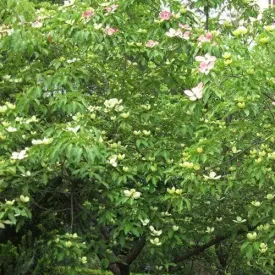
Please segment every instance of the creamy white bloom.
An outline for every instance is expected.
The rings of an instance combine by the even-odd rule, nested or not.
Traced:
[[[36,22],[32,22],[31,26],[34,28],[39,28],[43,27],[43,23],[40,21],[34,21]]]
[[[237,216],[236,220],[233,220],[233,222],[238,223],[242,223],[246,222],[246,219],[242,219],[242,217],[238,216]]]
[[[125,196],[130,198],[131,197],[135,199],[137,199],[141,196],[141,192],[139,192],[134,189],[129,189],[131,190],[124,190],[123,192]]]
[[[212,171],[209,173],[209,176],[205,175],[203,175],[204,178],[213,180],[217,180],[221,178],[220,174],[219,176],[216,176],[216,172]]]
[[[74,5],[75,0],[64,0],[64,7],[68,7]]]
[[[20,200],[25,203],[30,201],[30,198],[28,196],[20,195]]]
[[[146,220],[140,219],[141,222],[143,226],[145,226],[151,221],[148,219],[144,219]]]
[[[157,230],[152,226],[149,227],[149,228],[151,232],[151,235],[154,236],[160,236],[162,234],[162,230]]]
[[[112,109],[113,108],[117,105],[121,104],[122,100],[118,100],[117,98],[112,98],[108,100],[105,100],[104,104],[106,108]]]
[[[156,238],[154,239],[150,239],[150,241],[153,245],[160,246],[162,244],[159,239],[160,238]]]
[[[47,145],[53,142],[53,138],[45,138],[42,140],[32,140],[32,144],[35,145],[43,145],[41,144]]]
[[[11,126],[9,126],[9,127],[5,129],[9,132],[16,132],[17,130],[17,129]]]
[[[78,125],[75,127],[67,127],[67,130],[76,134],[80,128],[80,126]]]
[[[117,167],[118,163],[117,162],[117,155],[114,155],[109,158],[109,162],[113,167]]]
[[[22,150],[19,152],[13,152],[11,158],[12,159],[17,160],[21,160],[27,157],[28,156],[26,150]]]

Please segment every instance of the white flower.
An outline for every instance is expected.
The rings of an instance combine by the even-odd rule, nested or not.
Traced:
[[[211,171],[209,174],[209,176],[203,175],[204,178],[213,180],[217,180],[221,178],[220,174],[219,176],[216,176],[216,172]]]
[[[75,0],[64,0],[64,7],[68,7],[74,5]]]
[[[214,227],[207,227],[207,228],[206,232],[209,233],[215,232],[213,231],[215,230]]]
[[[151,235],[154,236],[160,236],[162,234],[162,230],[154,230],[156,229],[152,226],[149,227],[149,228],[151,231]]]
[[[32,117],[26,120],[26,124],[28,124],[32,122],[38,122],[39,120],[35,117],[37,116],[32,116]]]
[[[12,206],[14,204],[15,200],[10,201],[8,200],[4,200],[7,202],[4,202],[8,205]]]
[[[242,219],[242,217],[238,216],[237,216],[236,220],[233,220],[233,222],[238,223],[242,223],[246,222],[246,219]]]
[[[5,129],[9,132],[15,132],[18,130],[16,128],[9,126],[9,127]]]
[[[69,248],[72,246],[72,242],[71,241],[67,241],[66,243],[65,241],[65,246]]]
[[[31,172],[29,171],[28,171],[25,173],[20,174],[24,177],[28,177],[31,176]]]
[[[121,116],[123,118],[128,118],[130,114],[129,112],[125,113],[122,113]]]
[[[105,100],[104,104],[106,108],[112,109],[113,108],[117,105],[119,105],[122,101],[123,100],[119,100],[116,98],[112,98],[108,100]]]
[[[146,136],[148,136],[152,133],[150,131],[144,130],[141,132]]]
[[[87,262],[87,257],[84,257],[80,258],[81,263],[86,264]]]
[[[160,246],[162,244],[159,239],[160,238],[156,238],[154,239],[150,239],[150,241],[153,245]]]
[[[259,207],[261,204],[261,202],[257,201],[253,201],[250,203],[254,206]]]
[[[114,155],[110,157],[109,162],[113,167],[117,167],[118,163],[117,162],[117,155]]]
[[[176,190],[177,189],[173,186],[171,189],[167,188],[167,192],[170,194],[174,194]]]
[[[151,221],[149,219],[145,219],[145,220],[140,219],[141,222],[143,226],[145,226]]]
[[[5,104],[10,110],[14,110],[16,107],[17,106],[9,102],[6,102]]]
[[[53,138],[45,138],[42,140],[32,140],[32,144],[35,145],[43,145],[41,144],[47,145],[53,142]]]
[[[178,231],[179,230],[179,226],[173,225],[172,227],[173,231]]]
[[[137,192],[134,192],[132,196],[134,199],[138,199],[141,195],[141,192],[135,191]]]
[[[78,125],[75,127],[67,127],[67,130],[73,132],[75,135],[77,133],[80,128],[80,126]]]
[[[25,203],[30,201],[30,198],[27,196],[20,195],[20,200]]]
[[[125,196],[130,198],[131,197],[135,199],[137,199],[141,196],[141,192],[139,192],[134,189],[129,189],[131,190],[124,190],[123,192]]]
[[[259,249],[261,253],[265,253],[268,249],[267,244],[263,243],[262,244],[261,242],[260,247]]]
[[[31,26],[34,28],[39,28],[43,27],[43,23],[40,21],[34,21],[36,22],[32,22]]]
[[[28,156],[26,152],[26,150],[23,150],[19,152],[13,152],[11,158],[12,159],[17,160],[21,160],[27,157]]]
[[[247,238],[250,240],[255,240],[257,237],[257,233],[255,232],[251,233],[249,233],[247,234]]]
[[[5,105],[1,106],[0,107],[0,113],[3,113],[7,111],[8,107]]]

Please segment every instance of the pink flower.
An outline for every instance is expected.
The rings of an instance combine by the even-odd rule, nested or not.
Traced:
[[[190,90],[186,90],[184,91],[185,95],[187,95],[191,101],[194,101],[198,99],[201,99],[203,95],[203,86],[204,86],[202,82],[201,81],[198,85]]]
[[[89,18],[93,16],[94,14],[94,10],[89,10],[85,11],[82,15],[82,17]]]
[[[189,40],[190,38],[190,31],[186,31],[185,33],[184,31],[182,38],[186,40]]]
[[[146,42],[145,46],[149,48],[152,48],[158,45],[159,43],[159,42],[151,40],[150,40]]]
[[[199,72],[206,74],[208,74],[209,73],[211,69],[213,69],[216,59],[216,57],[215,56],[211,56],[208,54],[207,53],[204,57],[202,56],[198,56],[194,59],[197,61],[201,62],[199,66]]]
[[[118,7],[118,5],[116,4],[114,4],[110,6],[104,8],[105,10],[106,11],[108,12],[106,13],[113,13]]]
[[[204,35],[199,36],[198,41],[203,42],[210,42],[213,36],[212,33],[208,32],[210,33],[207,33]]]
[[[179,23],[178,26],[183,29],[188,30],[192,30],[192,28],[187,24],[185,24]]]
[[[118,29],[116,28],[112,28],[108,26],[106,26],[106,29],[105,27],[104,32],[105,34],[110,36],[116,33],[117,31],[118,33]]]
[[[160,12],[159,15],[160,19],[163,20],[170,20],[170,19],[172,15],[172,13],[170,11],[164,10]]]

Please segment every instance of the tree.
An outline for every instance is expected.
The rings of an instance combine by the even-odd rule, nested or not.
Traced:
[[[170,5],[157,1],[117,1],[109,3],[82,1],[65,1],[64,5],[34,4],[26,0],[2,2],[0,40],[1,90],[0,123],[0,183],[1,193],[0,214],[1,238],[12,241],[17,250],[24,235],[31,230],[33,251],[27,267],[36,272],[48,266],[70,266],[72,274],[81,266],[88,265],[94,255],[100,259],[102,268],[111,270],[115,274],[130,274],[131,265],[143,251],[157,255],[152,268],[157,268],[157,273],[182,274],[183,264],[214,248],[221,272],[230,272],[229,258],[235,253],[250,265],[250,272],[261,270],[266,274],[272,274],[274,262],[274,228],[275,224],[274,199],[274,129],[274,28],[271,24],[269,11],[259,18],[257,7],[244,1],[231,1],[228,5],[242,6],[241,24],[227,21],[220,25],[217,17],[211,18],[211,10],[219,8],[223,1],[198,1],[189,8],[178,1],[170,1]],[[200,21],[200,10],[204,12],[204,21]]]

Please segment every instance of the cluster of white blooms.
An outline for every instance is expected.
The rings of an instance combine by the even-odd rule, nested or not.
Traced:
[[[27,148],[25,148],[25,149],[18,152],[12,152],[12,154],[11,159],[16,160],[21,160],[27,157],[28,157],[27,150]]]
[[[112,109],[113,109],[117,112],[120,112],[125,108],[121,105],[120,105],[122,102],[122,100],[118,100],[117,98],[112,98],[108,100],[105,100],[104,104],[106,108],[105,111],[107,112]]]
[[[43,145],[41,144],[46,145],[51,144],[53,142],[53,138],[45,138],[41,140],[32,140],[32,144],[35,145]]]
[[[140,198],[141,194],[142,193],[135,190],[136,189],[132,189],[128,190],[124,190],[123,192],[126,197],[137,199]]]

